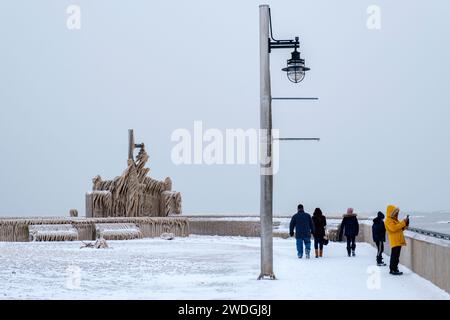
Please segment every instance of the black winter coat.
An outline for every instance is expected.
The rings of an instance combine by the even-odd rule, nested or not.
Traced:
[[[377,216],[374,220],[373,218],[372,233],[373,241],[375,242],[380,241],[385,242],[386,240],[386,232],[385,225],[383,220],[384,218],[384,214],[380,212],[379,211]]]
[[[356,237],[359,233],[359,225],[356,214],[345,214],[342,221],[339,234],[339,238],[341,241],[342,237],[342,233],[343,234],[347,237]]]
[[[312,220],[314,225],[314,232],[313,234],[314,238],[323,238],[325,235],[326,217],[322,215],[318,215],[314,216],[313,214]]]

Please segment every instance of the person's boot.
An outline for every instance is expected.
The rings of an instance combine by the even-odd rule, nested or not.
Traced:
[[[323,257],[323,250],[319,250],[319,257]]]
[[[399,271],[400,270],[396,270],[392,271],[391,269],[390,274],[393,275],[401,275],[404,273]]]
[[[351,251],[350,248],[347,248],[348,257],[352,256],[351,255]]]
[[[306,259],[310,259],[310,252],[308,249],[306,252]]]
[[[355,257],[356,255],[355,250],[352,250],[352,256]]]
[[[386,266],[386,264],[381,260],[383,259],[381,259],[377,257],[377,266]]]
[[[315,249],[315,257],[318,258],[319,256],[319,250],[317,249]]]

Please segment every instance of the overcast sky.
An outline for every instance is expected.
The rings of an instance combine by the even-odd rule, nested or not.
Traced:
[[[183,212],[259,212],[259,171],[256,165],[176,165],[171,162],[172,132],[179,128],[193,129],[195,119],[202,121],[204,128],[256,128],[259,124],[259,70],[258,1],[210,1],[41,0],[37,1],[3,0],[0,7],[0,216],[68,215],[69,208],[77,208],[83,216],[85,192],[91,189],[91,178],[98,174],[108,180],[122,173],[127,164],[127,128],[134,128],[137,142],[145,142],[150,156],[151,176],[158,179],[172,177],[174,189],[183,193]],[[389,202],[408,210],[450,210],[450,95],[449,90],[450,58],[450,2],[446,0],[423,1],[370,1],[299,0],[293,1],[270,1],[275,37],[285,39],[300,35],[302,56],[311,69],[301,84],[291,84],[281,70],[289,56],[290,50],[277,50],[271,54],[273,96],[318,96],[318,102],[273,102],[274,125],[284,137],[321,137],[321,142],[283,142],[280,148],[280,169],[274,180],[274,212],[292,213],[300,201],[310,210],[319,205],[325,212],[342,212],[350,205],[358,211],[384,210]],[[66,9],[73,3],[81,8],[81,30],[68,30]],[[381,30],[367,29],[367,7],[374,4],[381,8]]]

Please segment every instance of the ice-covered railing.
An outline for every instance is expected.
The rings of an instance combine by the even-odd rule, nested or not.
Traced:
[[[95,225],[96,229],[96,234],[97,238],[103,238],[107,240],[119,240],[134,239],[138,239],[143,238],[143,234],[137,225],[132,223],[102,223]]]
[[[39,225],[29,225],[28,230],[29,228],[29,241],[71,241],[78,240],[78,233],[76,229],[72,225],[68,224],[43,224]]]
[[[410,232],[427,236],[434,238],[445,240],[449,240],[450,242],[450,234],[443,233],[429,230],[425,229],[412,227],[411,226],[407,228],[407,231]],[[370,220],[368,220],[363,222],[367,225],[372,225],[372,221]]]
[[[432,237],[446,240],[450,240],[450,235],[433,231],[422,229],[418,228],[408,227],[408,231],[414,232]]]

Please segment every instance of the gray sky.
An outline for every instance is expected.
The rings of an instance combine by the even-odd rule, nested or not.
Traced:
[[[193,129],[194,120],[201,120],[206,128],[256,128],[259,124],[258,1],[143,1],[105,0],[39,1],[5,0],[0,3],[0,216],[66,215],[71,207],[84,213],[84,195],[91,187],[91,178],[99,173],[104,179],[113,178],[125,169],[127,153],[127,128],[134,128],[137,142],[146,142],[150,156],[151,175],[159,180],[171,175],[175,190],[182,192],[184,212],[257,212],[259,205],[259,172],[257,166],[175,165],[171,162],[171,133],[178,128]],[[331,1],[270,1],[275,38],[300,36],[302,56],[311,70],[300,85],[291,84],[280,70],[289,56],[290,50],[277,50],[271,55],[273,96],[319,96],[319,102],[274,102],[274,124],[285,137],[321,137],[321,142],[284,142],[281,146],[280,172],[275,176],[275,213],[291,213],[300,201],[310,210],[317,206],[328,212],[344,211],[350,205],[358,211],[384,210],[389,202],[409,210],[437,210],[450,208],[450,128],[447,124],[450,114],[449,76],[450,72],[450,2],[445,0],[423,1]],[[66,7],[72,3],[81,7],[81,30],[68,30]],[[368,30],[366,8],[373,3],[381,7],[381,30]]]

